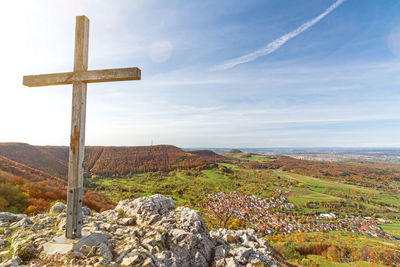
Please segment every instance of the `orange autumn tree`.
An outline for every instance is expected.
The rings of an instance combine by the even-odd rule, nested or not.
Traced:
[[[212,224],[216,227],[221,228],[228,228],[229,224],[232,223],[235,217],[239,210],[245,209],[248,203],[245,195],[241,193],[237,192],[228,192],[230,193],[219,192],[219,193],[210,195],[203,201],[202,206],[209,213],[213,216],[215,220]]]

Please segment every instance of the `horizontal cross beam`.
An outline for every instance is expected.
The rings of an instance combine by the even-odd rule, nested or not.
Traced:
[[[141,80],[141,69],[134,67],[132,68],[105,69],[103,70],[93,70],[77,72],[54,73],[52,74],[30,75],[23,77],[23,85],[30,87],[46,86],[55,85],[71,84],[76,81],[88,83],[103,82],[123,81],[134,80]]]

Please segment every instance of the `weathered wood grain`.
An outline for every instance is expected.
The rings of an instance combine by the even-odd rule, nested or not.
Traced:
[[[78,72],[52,73],[54,74],[27,75],[23,77],[23,85],[30,87],[32,87],[72,84],[73,82],[78,81],[89,83],[122,81],[137,80],[141,80],[141,70],[135,66],[131,68],[105,69],[101,70],[93,70]]]
[[[67,207],[67,215],[66,238],[77,238],[81,237],[82,221],[82,204],[83,182],[83,167],[85,139],[86,102],[87,94],[87,83],[80,81],[73,81],[73,88],[72,107],[71,130],[69,155],[68,180],[68,189],[71,193],[67,195],[67,201],[70,207]],[[87,71],[88,65],[89,23],[89,19],[84,16],[78,16],[76,19],[75,42],[74,67],[74,72],[83,72]]]
[[[28,75],[23,77],[23,84],[30,87],[56,85],[69,84],[73,85],[71,128],[68,170],[67,215],[66,238],[80,238],[82,226],[82,205],[83,183],[83,168],[82,166],[84,158],[86,109],[87,87],[87,83],[120,81],[137,80],[141,80],[141,69],[134,67],[130,68],[126,68],[95,70],[88,71],[88,59],[89,19],[84,16],[77,16],[76,21],[75,38],[74,67],[73,72],[33,75]]]

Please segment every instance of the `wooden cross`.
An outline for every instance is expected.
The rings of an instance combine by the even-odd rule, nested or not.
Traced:
[[[85,16],[77,16],[76,20],[75,39],[74,66],[73,72],[23,76],[23,85],[31,87],[68,84],[73,84],[71,134],[69,154],[68,173],[67,215],[66,238],[80,238],[82,226],[82,206],[83,184],[83,170],[82,165],[84,158],[85,132],[86,108],[87,83],[116,81],[141,80],[141,70],[135,67],[130,68],[95,70],[88,70],[88,52],[89,30],[89,19]]]

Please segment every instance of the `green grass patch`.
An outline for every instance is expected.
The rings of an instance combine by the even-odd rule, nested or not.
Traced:
[[[362,204],[366,208],[373,210],[371,213],[381,214],[378,211],[383,211],[390,214],[396,214],[400,208],[400,198],[398,194],[391,192],[380,191],[376,189],[366,188],[361,186],[342,183],[334,181],[302,175],[287,172],[275,171],[277,176],[278,175],[292,181],[296,181],[298,187],[303,187],[307,189],[302,197],[295,193],[293,194],[292,201],[301,204],[314,199],[317,201],[330,201],[342,199],[346,199],[352,202]],[[316,192],[310,195],[309,191]]]
[[[242,153],[230,153],[228,156],[228,158],[235,159],[243,161],[254,161],[262,163],[262,162],[275,161],[276,159],[276,157],[272,157],[270,156],[257,154],[241,152]]]
[[[324,257],[323,256],[315,255],[308,255],[307,258],[308,258],[318,265],[320,267],[347,267],[351,266],[364,267],[379,267],[384,266],[386,265],[382,265],[374,263],[370,263],[363,261],[356,261],[344,263],[335,262],[331,262]]]
[[[227,176],[223,174],[217,169],[213,169],[203,170],[199,172],[193,173],[189,171],[180,171],[168,173],[153,173],[139,174],[128,177],[110,178],[91,178],[91,188],[98,192],[105,194],[112,200],[114,204],[123,199],[134,198],[156,194],[162,194],[173,198],[178,206],[187,202],[197,202],[207,194],[221,190],[228,191],[235,189],[234,183]]]
[[[218,163],[218,164],[228,168],[234,169],[238,169],[239,167],[237,165],[229,163]]]
[[[304,184],[317,190],[324,191],[328,189],[333,189],[341,191],[356,191],[362,193],[374,195],[379,195],[379,191],[374,189],[371,189],[353,185],[346,184],[328,180],[325,180],[308,176],[301,175],[297,174],[285,173],[283,172],[279,175],[284,175],[290,179],[294,179]]]
[[[380,225],[384,231],[392,234],[400,238],[400,223],[388,223],[386,224],[380,224]]]
[[[247,194],[253,194],[262,197],[267,198],[272,196],[274,189],[280,187],[273,184],[279,180],[268,170],[258,171],[240,168],[234,164],[224,163],[218,163],[222,166],[235,170],[232,172],[225,172],[216,167],[200,171],[192,170],[188,170],[168,172],[150,172],[124,177],[111,177],[113,178],[102,177],[86,178],[87,187],[98,192],[106,195],[111,199],[114,204],[123,199],[134,198],[156,194],[162,194],[173,198],[178,206],[187,203],[199,203],[208,194],[220,191],[242,191]]]
[[[288,200],[296,205],[303,205],[307,202],[312,201],[336,201],[340,199],[337,197],[322,193],[313,191],[306,188],[300,188],[292,187],[289,192],[288,196]]]
[[[396,255],[400,255],[400,248],[398,242],[380,238],[371,237],[367,235],[341,231],[333,231],[329,232],[295,233],[286,236],[276,237],[269,237],[269,241],[276,250],[284,254],[293,262],[304,262],[304,257],[312,261],[320,266],[386,266],[382,264],[386,261],[392,262],[392,260],[384,257],[382,257],[383,253],[390,253]],[[328,251],[333,246],[336,252]]]

